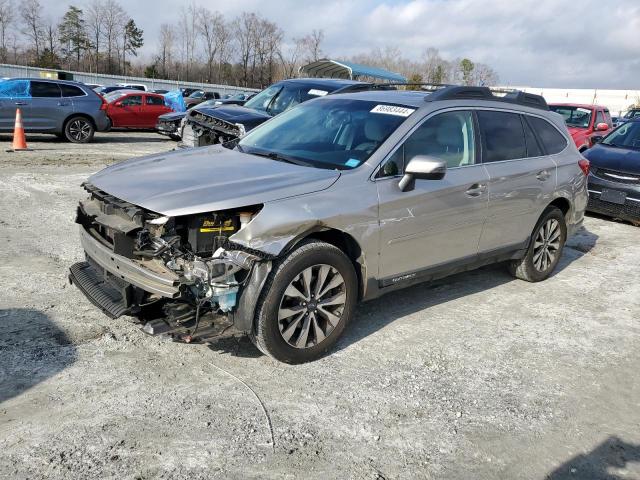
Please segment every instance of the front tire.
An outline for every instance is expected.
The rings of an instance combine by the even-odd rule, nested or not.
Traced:
[[[355,270],[349,258],[339,248],[324,242],[312,240],[304,242],[283,259],[275,263],[258,301],[252,340],[262,352],[282,362],[296,364],[316,360],[334,345],[351,319],[356,306],[358,286]]]
[[[532,233],[529,246],[525,255],[522,259],[512,261],[509,266],[511,274],[520,279],[531,282],[539,282],[549,277],[556,267],[562,254],[567,236],[567,230],[564,215],[559,208],[551,206],[545,209]]]
[[[65,124],[64,133],[66,139],[73,143],[88,143],[94,138],[95,128],[90,120],[84,117],[77,116],[69,119]]]

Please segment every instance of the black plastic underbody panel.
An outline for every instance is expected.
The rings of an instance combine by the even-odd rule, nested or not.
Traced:
[[[126,290],[131,287],[123,282],[118,284],[105,278],[104,272],[97,269],[88,262],[80,262],[73,264],[70,268],[70,272],[69,279],[71,283],[78,287],[87,298],[107,315],[112,318],[116,318],[130,313],[130,309],[127,304],[128,303]]]

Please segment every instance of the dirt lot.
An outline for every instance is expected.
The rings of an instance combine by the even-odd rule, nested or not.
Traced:
[[[171,343],[146,335],[126,319],[111,320],[99,313],[67,280],[67,267],[81,256],[73,218],[82,180],[108,162],[173,148],[174,143],[155,134],[123,133],[97,136],[97,142],[83,148],[44,137],[29,138],[33,152],[0,156],[0,478],[107,478],[120,479],[291,478],[352,479],[411,478],[483,479],[640,479],[640,228],[590,217],[583,231],[569,242],[558,272],[545,283],[529,284],[512,279],[500,265],[457,276],[434,285],[418,286],[361,306],[356,319],[331,356],[304,366],[285,366],[260,355],[246,339],[228,339],[210,347]],[[3,148],[9,137],[0,137]]]

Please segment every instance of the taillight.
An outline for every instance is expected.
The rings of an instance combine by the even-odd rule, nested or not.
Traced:
[[[101,102],[100,110],[105,110],[106,112],[108,104],[104,98],[105,97],[100,96],[102,103]]]
[[[590,162],[586,159],[582,158],[584,159],[579,160],[578,163],[579,166],[585,175],[586,176],[588,176],[590,171]]]

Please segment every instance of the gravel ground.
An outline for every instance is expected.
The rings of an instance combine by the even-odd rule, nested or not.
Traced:
[[[322,360],[300,366],[285,366],[259,354],[247,339],[227,339],[211,346],[178,344],[147,336],[126,318],[111,320],[101,314],[66,280],[68,266],[81,257],[73,215],[83,179],[106,164],[132,156],[175,148],[175,143],[151,133],[97,134],[95,143],[83,147],[59,142],[47,137],[28,137],[33,153],[0,153],[0,331],[0,478],[226,479],[233,478],[385,479],[400,478],[497,479],[640,479],[640,228],[590,216],[583,229],[568,245],[557,273],[545,283],[530,284],[512,279],[501,266],[485,268],[432,284],[413,287],[363,305],[336,349]]]

